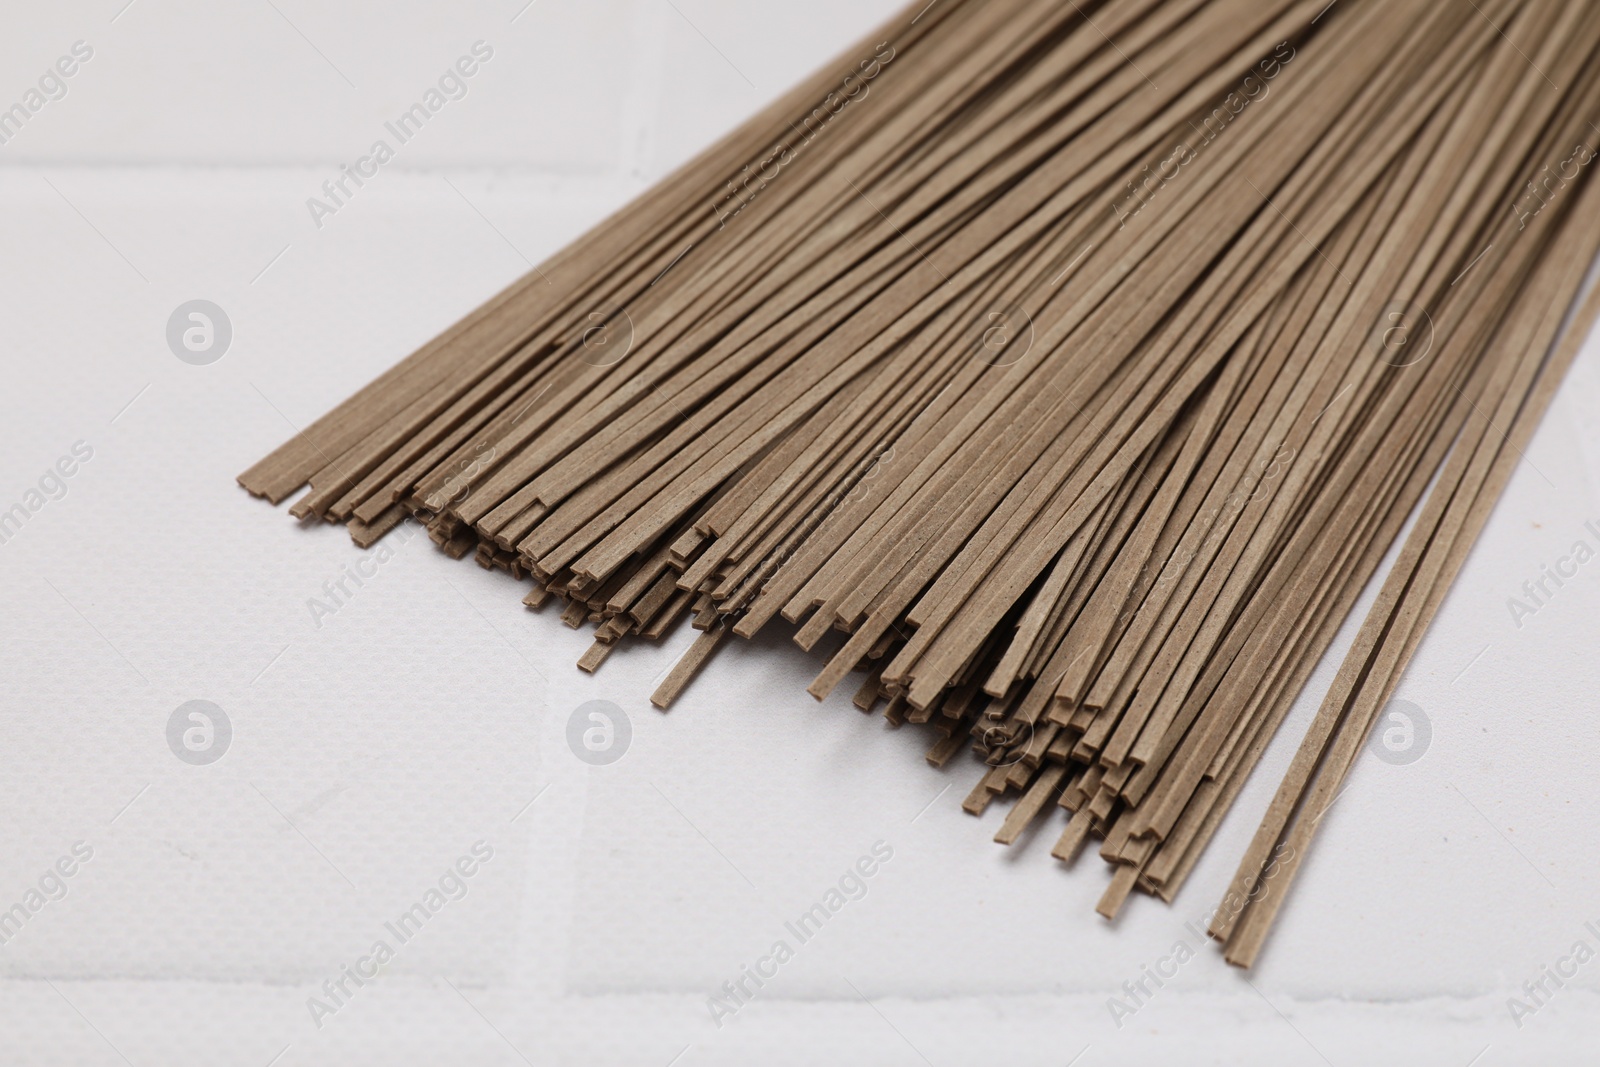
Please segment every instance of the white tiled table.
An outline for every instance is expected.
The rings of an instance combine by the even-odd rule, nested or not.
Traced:
[[[1091,914],[1105,879],[1095,859],[1063,872],[1038,837],[1009,852],[989,843],[1000,812],[973,821],[957,805],[978,771],[964,759],[942,774],[921,761],[922,737],[802,694],[813,663],[779,637],[729,648],[665,718],[644,699],[681,646],[620,652],[593,679],[572,668],[588,639],[522,607],[505,580],[411,542],[320,626],[306,604],[360,556],[338,528],[302,529],[233,486],[234,474],[888,14],[886,2],[734,3],[730,0],[564,0],[316,5],[304,0],[99,0],[10,10],[0,42],[0,103],[19,96],[78,39],[95,54],[0,153],[5,387],[0,414],[0,510],[18,502],[80,440],[93,454],[0,550],[5,605],[0,654],[0,909],[40,884],[65,887],[0,948],[0,1064],[642,1064],[1297,1063],[1443,1065],[1580,1062],[1600,1024],[1600,963],[1590,963],[1519,1030],[1506,1000],[1600,921],[1595,835],[1600,561],[1517,627],[1505,602],[1600,519],[1600,349],[1585,352],[1399,692],[1432,718],[1432,749],[1411,767],[1364,758],[1326,827],[1261,966],[1245,980],[1207,947],[1119,1030],[1106,1001],[1172,947],[1220,893],[1311,707],[1304,700],[1174,910],[1139,897],[1113,929]],[[455,100],[318,229],[304,203],[478,40],[494,50]],[[853,900],[720,1029],[706,1003],[880,840],[894,851]],[[631,715],[632,747],[611,767],[586,767],[566,747],[567,716],[587,699],[613,699]],[[189,367],[166,350],[168,314],[195,297],[224,307],[235,337],[220,363]],[[216,702],[233,724],[229,753],[210,767],[181,763],[165,740],[171,712],[194,698]],[[451,902],[402,945],[385,930],[481,840],[494,850]],[[307,1002],[383,938],[395,958],[316,1025]],[[45,876],[81,840],[93,856],[60,881]]]

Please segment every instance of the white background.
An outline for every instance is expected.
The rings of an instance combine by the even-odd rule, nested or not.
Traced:
[[[815,664],[779,635],[723,652],[667,717],[645,699],[691,635],[619,652],[592,678],[572,667],[589,639],[519,605],[520,587],[412,539],[320,627],[306,604],[360,554],[337,527],[303,528],[235,487],[235,474],[889,15],[885,0],[570,0],[313,4],[302,0],[102,0],[44,5],[10,0],[0,40],[0,106],[18,99],[78,39],[95,55],[0,153],[0,291],[5,389],[0,396],[0,510],[16,502],[79,440],[94,457],[1,549],[0,909],[17,901],[79,840],[94,855],[0,952],[0,1064],[138,1065],[483,1064],[1035,1064],[1192,1063],[1481,1065],[1586,1061],[1600,1020],[1600,962],[1593,962],[1519,1029],[1506,1000],[1600,923],[1600,875],[1594,849],[1600,560],[1518,628],[1505,602],[1600,519],[1600,345],[1588,346],[1398,692],[1432,719],[1432,748],[1410,767],[1364,757],[1325,826],[1258,969],[1244,975],[1208,946],[1119,1030],[1106,1003],[1215,904],[1331,669],[1326,663],[1174,908],[1137,896],[1114,926],[1091,914],[1107,875],[1093,854],[1069,870],[1047,857],[1058,820],[1006,851],[990,842],[1002,808],[977,821],[958,809],[979,768],[965,757],[936,772],[920,758],[927,738],[802,693]],[[304,203],[478,39],[495,49],[463,100],[453,102],[337,215],[315,228]],[[306,1003],[480,839],[495,856],[394,961],[319,1028]],[[894,858],[735,1018],[714,1025],[706,1002],[880,840]],[[588,699],[614,700],[632,718],[632,746],[616,765],[588,768],[566,746],[567,717]],[[195,297],[224,307],[235,337],[221,362],[193,368],[166,349],[167,316]],[[235,733],[222,761],[189,767],[167,749],[167,718],[192,698],[220,704]]]

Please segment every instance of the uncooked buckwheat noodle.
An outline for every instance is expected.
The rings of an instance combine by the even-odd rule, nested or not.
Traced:
[[[1600,97],[1600,7],[1578,0],[1079,0],[921,0],[861,43],[241,475],[245,488],[276,503],[310,485],[292,513],[346,523],[363,546],[414,516],[446,551],[510,573],[534,609],[558,598],[567,625],[597,624],[581,668],[593,672],[626,637],[660,639],[687,616],[700,634],[651,699],[670,705],[730,633],[747,639],[782,616],[806,650],[830,649],[810,692],[822,699],[854,672],[856,707],[931,728],[936,766],[969,745],[989,766],[964,806],[1017,797],[996,838],[1009,845],[1036,819],[1064,820],[1053,855],[1070,863],[1092,834],[1113,873],[1098,910],[1113,918],[1135,888],[1172,901],[1360,594],[1411,526],[1210,927],[1232,963],[1253,963],[1316,831],[1600,309],[1582,283],[1600,245],[1600,188],[1589,177]]]

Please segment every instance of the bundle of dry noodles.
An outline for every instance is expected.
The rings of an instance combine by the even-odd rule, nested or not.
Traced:
[[[310,485],[292,511],[346,523],[363,546],[412,517],[449,553],[509,572],[534,608],[557,598],[567,625],[596,624],[588,671],[628,637],[658,638],[686,617],[701,634],[652,699],[665,707],[729,634],[747,638],[782,615],[806,650],[840,630],[810,692],[822,698],[850,676],[857,706],[930,728],[936,765],[970,745],[990,765],[966,807],[1015,796],[999,841],[1060,807],[1057,857],[1069,861],[1092,834],[1113,873],[1099,910],[1112,917],[1136,887],[1171,901],[1353,605],[1409,521],[1411,530],[1212,923],[1233,963],[1253,962],[1314,831],[1462,563],[1599,307],[1582,285],[1600,242],[1600,188],[1589,178],[1600,98],[1600,7],[1578,0],[948,0],[917,5],[321,419],[239,479],[275,503]]]

